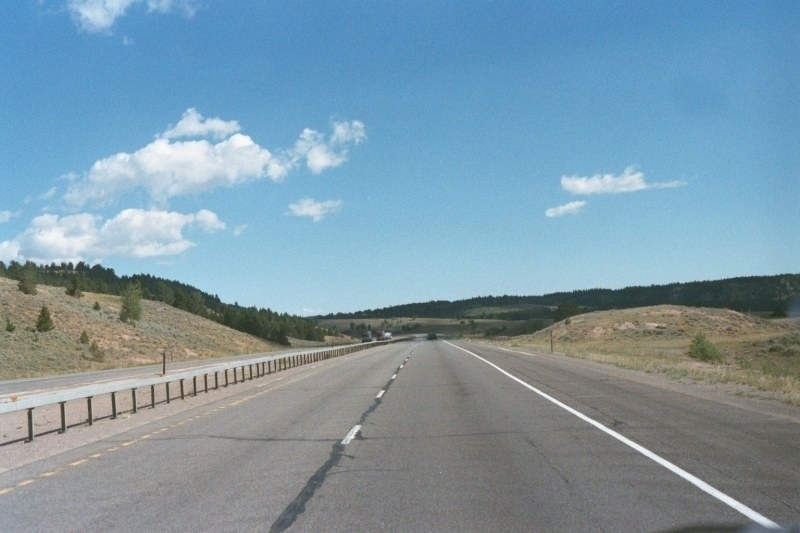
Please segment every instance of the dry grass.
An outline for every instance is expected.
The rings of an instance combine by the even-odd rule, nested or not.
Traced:
[[[678,378],[742,386],[742,395],[758,391],[764,395],[773,396],[793,405],[800,405],[800,322],[796,319],[767,320],[727,310],[663,305],[636,309],[596,312],[576,316],[532,335],[518,336],[502,342],[507,345],[550,351],[551,331],[555,351],[571,356],[643,371],[662,373]],[[687,356],[690,343],[700,331],[723,353],[724,360],[718,364],[699,362]]]
[[[188,313],[159,302],[143,301],[142,319],[134,327],[119,320],[120,298],[108,295],[87,293],[81,298],[69,297],[62,288],[39,285],[37,295],[26,295],[20,292],[15,281],[0,277],[0,379],[31,377],[160,363],[164,353],[172,361],[190,360],[249,353],[275,351],[279,346]],[[36,321],[43,304],[49,308],[56,329],[45,333],[35,332]],[[82,345],[80,338],[83,331],[87,333],[90,342]],[[6,331],[7,317],[15,327],[13,332]],[[95,342],[99,351],[91,352],[91,342]],[[99,303],[100,310],[93,310],[95,302]]]

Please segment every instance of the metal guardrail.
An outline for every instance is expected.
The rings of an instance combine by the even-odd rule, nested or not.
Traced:
[[[192,380],[192,395],[198,395],[198,377],[203,379],[202,391],[206,392],[222,387],[250,380],[299,366],[341,356],[395,341],[387,341],[348,345],[335,348],[269,356],[223,363],[199,369],[182,371],[153,378],[133,379],[123,380],[100,385],[91,385],[39,394],[0,403],[0,415],[27,410],[27,443],[34,440],[34,409],[57,404],[60,406],[60,433],[66,432],[66,403],[72,401],[86,399],[87,425],[93,425],[92,399],[98,396],[111,394],[111,419],[116,418],[118,414],[116,402],[117,395],[121,393],[131,394],[132,412],[136,413],[141,405],[137,403],[136,390],[150,387],[150,402],[148,407],[155,408],[155,387],[164,385],[166,392],[166,403],[178,398],[185,399],[185,381]],[[170,383],[178,383],[180,396],[171,397]],[[209,385],[209,377],[213,375],[213,386]]]

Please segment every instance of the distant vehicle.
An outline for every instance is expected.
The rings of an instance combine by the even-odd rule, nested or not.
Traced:
[[[436,340],[437,338],[437,334],[432,332],[428,334],[427,337],[428,340]]]
[[[390,332],[384,332],[384,337],[383,335],[384,340],[388,340],[392,339],[392,333]]]
[[[373,338],[371,330],[367,330],[362,332],[362,337],[361,341],[364,342],[369,342],[373,341]]]

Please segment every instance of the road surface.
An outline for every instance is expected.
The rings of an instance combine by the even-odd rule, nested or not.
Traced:
[[[800,518],[800,411],[782,405],[702,392],[662,379],[547,354],[531,354],[438,340],[397,343],[268,376],[224,399],[214,400],[116,436],[80,446],[0,474],[0,529],[4,531],[109,531],[114,530],[227,531],[660,531],[700,524],[793,523]]]

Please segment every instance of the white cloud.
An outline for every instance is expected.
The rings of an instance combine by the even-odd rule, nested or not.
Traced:
[[[573,195],[616,194],[634,192],[649,189],[659,189],[679,187],[686,185],[685,181],[677,181],[653,183],[647,183],[643,172],[637,170],[635,166],[628,166],[621,175],[607,174],[596,174],[591,176],[565,175],[561,177],[561,185],[563,189]],[[547,209],[545,213],[546,217],[558,217],[569,214],[578,214],[587,203],[583,201],[575,201],[563,205]]]
[[[217,118],[204,119],[194,108],[189,108],[177,124],[169,128],[152,142],[132,153],[122,152],[95,162],[85,175],[67,175],[71,182],[64,199],[71,207],[78,208],[90,202],[105,204],[113,201],[124,192],[136,189],[146,189],[152,201],[161,206],[172,197],[204,193],[219,187],[228,187],[264,178],[274,181],[282,180],[305,159],[310,170],[315,173],[340,165],[347,159],[347,149],[350,144],[358,144],[366,138],[363,123],[358,121],[333,123],[333,136],[326,140],[324,134],[305,128],[292,149],[276,155],[254,142],[252,138],[239,132],[238,121],[227,121]],[[203,137],[212,136],[215,141],[200,138],[184,139],[188,137]]]
[[[19,261],[21,257],[19,243],[13,239],[9,241],[0,241],[0,261],[9,262],[13,260]]]
[[[338,167],[347,160],[348,151],[347,146],[351,144],[358,144],[366,139],[365,128],[363,123],[359,121],[347,121],[343,122],[334,122],[332,126],[333,133],[327,141],[322,133],[306,128],[301,134],[289,154],[289,159],[292,165],[297,165],[302,158],[306,158],[306,164],[313,173],[318,174],[329,168]]]
[[[340,211],[343,201],[339,200],[316,201],[310,198],[303,198],[297,202],[293,203],[288,206],[290,215],[301,217],[310,217],[315,222],[320,221],[330,214]]]
[[[680,181],[665,182],[652,184],[646,183],[644,173],[638,170],[633,166],[628,166],[621,175],[605,174],[598,174],[591,176],[562,176],[561,181],[562,188],[573,195],[614,194],[639,191],[647,189],[668,188],[683,186],[686,182]]]
[[[545,213],[546,217],[558,217],[570,214],[575,214],[579,213],[586,204],[586,201],[574,201],[563,205],[547,209]]]
[[[282,179],[288,171],[274,161],[271,153],[258,145],[247,135],[237,134],[215,144],[205,140],[171,142],[167,139],[158,139],[133,153],[120,153],[95,162],[88,173],[74,181],[65,196],[66,203],[79,207],[89,202],[104,204],[115,200],[121,193],[133,189],[144,188],[155,202],[162,204],[172,197],[201,193],[223,186],[231,186],[267,176],[276,181]]]
[[[199,0],[147,0],[148,10],[150,12],[168,13],[174,11],[179,11],[189,18],[193,17],[196,13],[199,7]]]
[[[7,210],[3,210],[1,211],[0,212],[0,223],[6,223],[20,214],[19,211],[15,212],[14,212]]]
[[[108,32],[119,17],[123,16],[130,6],[140,0],[70,0],[68,4],[68,9],[74,21],[79,28],[89,33]]]
[[[42,215],[34,219],[26,230],[14,240],[0,242],[0,260],[31,260],[38,263],[85,260],[112,256],[145,257],[176,255],[195,245],[183,236],[184,231],[191,228],[209,231],[224,229],[225,225],[212,211],[202,210],[192,214],[163,211],[126,209],[110,219],[104,220],[101,216],[84,213],[60,217],[53,214]]]
[[[210,135],[216,139],[223,139],[239,131],[240,127],[237,121],[225,121],[219,118],[212,118],[206,119],[194,108],[189,108],[184,113],[178,124],[164,132],[161,137],[168,139],[187,137],[205,137]]]
[[[57,192],[59,190],[55,187],[52,187],[47,191],[40,196],[40,199],[45,200],[49,200],[53,198]]]
[[[180,11],[187,17],[193,17],[198,8],[198,2],[193,0],[137,0],[69,0],[67,8],[78,28],[89,33],[109,33],[118,19],[126,15],[129,8],[136,4],[146,4],[148,13],[169,13],[173,11]]]

